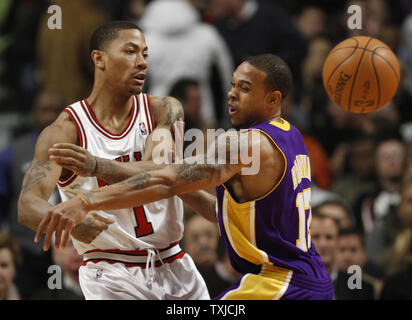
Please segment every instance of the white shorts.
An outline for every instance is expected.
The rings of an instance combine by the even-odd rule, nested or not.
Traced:
[[[150,249],[146,251],[120,251],[114,250],[110,252],[97,250],[84,254],[85,261],[79,270],[79,280],[84,295],[87,300],[209,300],[210,296],[204,280],[198,271],[191,257],[185,253],[177,245],[167,250],[156,251]]]

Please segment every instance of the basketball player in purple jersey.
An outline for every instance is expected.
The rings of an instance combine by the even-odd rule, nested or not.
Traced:
[[[243,175],[241,170],[249,166],[241,163],[211,164],[188,163],[159,166],[154,171],[143,171],[126,180],[102,189],[83,193],[68,201],[53,208],[41,222],[37,235],[37,241],[44,232],[47,237],[56,230],[56,236],[60,238],[67,222],[73,225],[80,223],[89,210],[109,210],[134,206],[175,195],[181,195],[188,204],[209,220],[218,221],[221,233],[233,267],[242,274],[240,279],[216,298],[225,299],[333,299],[332,282],[310,238],[311,201],[310,161],[300,132],[281,117],[281,103],[291,88],[292,80],[289,68],[279,57],[269,54],[247,58],[234,72],[229,96],[229,112],[233,126],[241,131],[248,130],[248,150],[250,154],[255,143],[260,145],[260,169],[256,175]],[[217,199],[204,191],[193,191],[216,186]],[[258,132],[258,141],[252,141],[252,132]],[[227,158],[233,155],[233,150],[227,147]]]

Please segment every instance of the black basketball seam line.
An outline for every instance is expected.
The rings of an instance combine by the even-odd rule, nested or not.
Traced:
[[[351,111],[351,100],[353,92],[354,85],[355,83],[359,68],[361,64],[363,57],[368,46],[368,45],[373,38],[370,37],[365,47],[359,60],[359,62],[356,70],[355,73],[352,83],[351,89],[349,97],[348,106],[348,110]]]
[[[394,73],[398,81],[399,83],[400,81],[400,75],[398,75],[391,63],[384,57],[380,55],[377,53],[375,53],[375,54],[387,63],[390,67]],[[386,48],[381,46],[379,47],[377,47],[373,50],[376,50],[380,48]]]
[[[379,80],[376,69],[373,62],[373,57],[375,53],[374,51],[375,49],[372,51],[371,58],[371,64],[374,71],[377,83],[378,93],[378,100],[376,104],[376,106],[374,110],[375,111],[378,107],[380,100],[380,85]]]
[[[400,77],[397,73],[395,69],[389,61],[383,56],[378,53],[373,53],[376,55],[381,58],[388,64],[395,74],[395,75],[399,82]],[[356,47],[340,47],[330,52],[330,54],[338,50],[343,49],[351,49]],[[372,50],[360,47],[357,47],[357,49],[363,49],[371,53],[374,51]],[[378,46],[380,47],[377,47],[373,50],[381,48],[388,49],[390,50],[390,48],[382,46]]]
[[[337,69],[347,60],[355,53],[358,48],[358,43],[357,39],[352,39],[356,41],[357,46],[352,48],[354,48],[354,49],[352,53],[337,65],[334,70],[333,70],[329,76],[328,80],[326,84],[326,88],[328,88],[331,78]]]

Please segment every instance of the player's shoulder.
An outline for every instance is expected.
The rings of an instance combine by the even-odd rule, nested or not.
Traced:
[[[158,96],[154,96],[147,94],[148,98],[149,97],[151,109],[153,113],[154,119],[157,124],[161,123],[163,120],[179,118],[179,117],[184,118],[184,114],[183,107],[180,101],[175,98],[170,96],[162,97]]]
[[[76,143],[78,139],[78,135],[77,130],[75,125],[71,119],[68,113],[64,112],[61,112],[55,121],[45,128],[41,133],[39,139],[46,141],[52,141],[55,143],[59,142]]]

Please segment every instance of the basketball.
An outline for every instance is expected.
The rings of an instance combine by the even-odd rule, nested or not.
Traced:
[[[391,49],[383,42],[374,38],[363,36],[358,36],[344,40],[334,47],[328,55],[325,61],[322,72],[323,84],[328,95],[331,100],[344,109],[354,113],[368,113],[379,109],[392,99],[396,92],[400,81],[400,68],[398,59]]]

